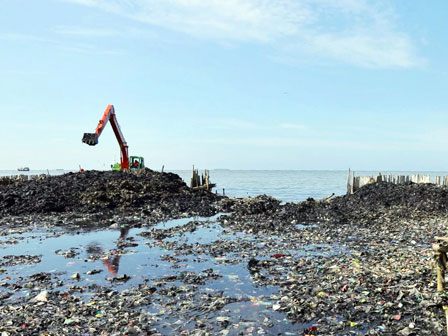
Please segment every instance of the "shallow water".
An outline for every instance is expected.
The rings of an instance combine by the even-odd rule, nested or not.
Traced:
[[[273,286],[261,286],[255,282],[247,267],[247,258],[234,252],[219,256],[204,254],[184,255],[181,250],[169,250],[159,246],[157,240],[139,235],[153,229],[165,229],[180,228],[192,221],[199,224],[194,232],[175,231],[174,236],[164,239],[164,242],[174,242],[179,245],[186,244],[197,246],[222,241],[240,240],[257,241],[249,234],[239,233],[233,234],[221,227],[215,216],[211,218],[188,218],[163,222],[149,228],[102,230],[86,232],[35,230],[21,234],[11,234],[0,238],[0,262],[5,261],[5,256],[36,255],[41,256],[41,262],[29,265],[0,266],[0,284],[24,282],[28,276],[41,272],[51,273],[58,280],[62,281],[62,285],[51,290],[67,291],[74,286],[85,288],[79,295],[87,299],[93,294],[87,287],[93,284],[121,291],[145,283],[158,282],[171,276],[176,278],[167,280],[170,286],[184,286],[183,279],[192,272],[199,276],[211,268],[217,279],[205,277],[203,283],[194,284],[199,292],[212,293],[221,293],[225,296],[236,297],[240,301],[226,305],[222,309],[208,314],[214,319],[223,314],[228,317],[233,326],[232,332],[247,332],[266,317],[276,325],[269,330],[276,333],[289,332],[297,332],[306,326],[288,322],[284,315],[272,309],[273,302],[270,297],[278,293],[278,288]],[[160,315],[160,330],[170,333],[175,331],[170,313],[163,310],[156,301],[146,309]],[[300,250],[289,251],[293,257],[325,255],[319,251],[321,247],[309,245]],[[14,291],[12,296],[4,301],[13,300],[20,296],[36,296],[36,289],[24,287]],[[110,281],[114,278],[119,278],[125,274],[131,277],[127,282]],[[74,256],[68,259],[57,252],[74,251]],[[121,241],[134,245],[119,249],[117,244]],[[12,292],[7,288],[0,286],[0,292]],[[93,270],[101,271],[95,274],[86,274]],[[259,260],[270,259],[266,256],[259,256]],[[80,274],[79,280],[72,277],[76,273]],[[260,249],[265,249],[265,245],[261,242]]]

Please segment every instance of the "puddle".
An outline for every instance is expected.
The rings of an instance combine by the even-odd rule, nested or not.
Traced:
[[[210,217],[197,217],[183,218],[172,220],[161,222],[152,227],[154,229],[169,229],[185,225],[193,221],[199,222],[208,220],[209,221],[216,221],[216,219],[222,215],[224,215],[223,213],[219,213],[214,216]]]
[[[197,243],[202,244],[211,244],[217,240],[222,235],[223,229],[218,223],[214,223],[214,224],[196,228],[194,232],[181,232],[173,237],[165,239],[168,241],[175,241],[182,245],[182,243],[189,244],[193,244]]]
[[[307,324],[299,324],[291,325],[291,322],[287,320],[283,314],[276,312],[271,309],[266,309],[266,307],[271,307],[273,303],[264,299],[266,298],[252,298],[249,302],[243,302],[233,303],[226,306],[226,309],[231,317],[229,329],[230,329],[230,334],[235,335],[260,334],[281,335],[303,335],[303,330],[313,325],[313,323]],[[274,325],[268,329],[268,321]]]
[[[288,263],[304,256],[331,256],[342,251],[338,246],[304,244],[300,249],[292,249],[291,239],[283,237],[264,237],[246,233],[229,231],[216,222],[218,215],[211,218],[193,217],[164,222],[151,227],[127,229],[103,230],[85,232],[36,230],[19,234],[15,233],[0,238],[0,262],[16,261],[25,263],[7,265],[0,267],[0,294],[13,294],[5,302],[36,294],[39,289],[27,284],[30,278],[41,272],[50,274],[51,291],[74,291],[79,296],[86,298],[93,296],[95,285],[121,291],[145,284],[159,286],[151,305],[145,308],[149,313],[159,315],[158,330],[163,333],[178,333],[182,330],[196,329],[197,323],[192,322],[196,314],[208,316],[211,321],[218,319],[216,330],[228,329],[231,335],[240,333],[295,334],[308,325],[293,324],[281,313],[273,310],[273,302],[278,299],[279,288],[270,284],[270,279],[288,271]],[[205,297],[211,306],[221,297],[225,299],[218,309],[197,313]],[[253,258],[267,263],[257,271],[249,270],[248,261]],[[151,236],[155,232],[169,233],[169,236]],[[177,294],[163,294],[166,289]],[[186,321],[182,314],[187,314],[191,319]]]
[[[317,228],[318,226],[318,224],[309,224],[305,225],[301,224],[297,224],[294,226],[298,229],[306,229]]]

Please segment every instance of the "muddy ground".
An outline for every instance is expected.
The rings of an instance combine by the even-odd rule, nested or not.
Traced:
[[[265,195],[254,198],[232,199],[205,192],[192,191],[175,174],[164,174],[145,170],[136,175],[116,172],[89,172],[52,177],[47,179],[0,187],[0,332],[4,335],[174,335],[442,335],[446,327],[444,306],[446,297],[436,293],[436,279],[431,250],[432,237],[445,234],[448,221],[448,189],[433,185],[415,184],[398,185],[383,183],[367,185],[354,194],[334,198],[324,202],[311,199],[298,203],[283,203]],[[100,244],[87,243],[93,236],[97,241],[110,236]]]

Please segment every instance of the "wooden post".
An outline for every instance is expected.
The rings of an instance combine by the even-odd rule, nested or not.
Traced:
[[[354,193],[359,189],[360,177],[357,177],[353,176],[353,193]]]
[[[194,166],[193,164],[192,175],[191,181],[190,183],[190,187],[192,188],[197,186],[197,175],[196,171],[194,167]]]
[[[441,274],[442,280],[441,278],[442,286],[442,290],[440,291],[443,291],[445,282],[445,274],[447,259],[446,252],[442,251],[440,254],[440,263],[438,266],[441,270]]]
[[[352,193],[356,192],[358,184],[357,186],[357,183],[358,179],[355,175],[355,172],[353,172],[352,179],[351,193],[354,194]]]
[[[347,184],[347,194],[350,194],[351,192],[351,171],[349,167],[348,171]]]
[[[352,174],[351,183],[351,188],[350,193],[353,194],[354,192],[355,177],[355,173],[353,170]]]
[[[437,267],[437,291],[439,292],[443,292],[444,288],[444,275],[445,275],[442,268],[439,264],[440,261],[439,261]],[[439,260],[441,259],[440,254],[436,255],[436,257]]]
[[[162,172],[163,174],[164,170],[164,165],[162,165],[161,173]]]

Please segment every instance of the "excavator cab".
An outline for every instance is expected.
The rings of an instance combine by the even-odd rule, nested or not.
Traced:
[[[121,165],[120,163],[116,163],[111,165],[112,170],[116,171],[120,171],[121,169]]]
[[[144,163],[144,158],[139,156],[130,156],[129,162],[129,166],[130,170],[135,170],[145,168]],[[112,170],[117,171],[123,170],[120,163],[116,163],[111,165]]]
[[[131,171],[133,169],[140,169],[145,168],[144,162],[144,158],[140,156],[130,156],[130,157],[129,163]]]

